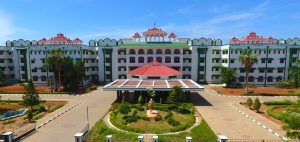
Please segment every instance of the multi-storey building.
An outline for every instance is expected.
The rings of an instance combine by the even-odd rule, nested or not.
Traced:
[[[257,36],[256,33],[252,32],[244,38],[239,39],[235,37],[231,38],[228,44],[224,45],[220,39],[201,38],[197,39],[179,38],[172,32],[168,35],[164,30],[154,27],[142,33],[142,37],[139,33],[135,33],[132,38],[122,39],[118,40],[112,39],[89,40],[89,45],[83,45],[81,40],[78,38],[71,40],[60,33],[55,37],[48,39],[35,40],[31,41],[21,39],[19,40],[7,41],[5,47],[0,47],[0,68],[8,76],[8,80],[16,80],[23,81],[32,79],[35,84],[44,85],[48,84],[53,78],[53,72],[48,72],[42,68],[46,58],[48,58],[51,50],[57,48],[61,48],[64,52],[64,56],[68,56],[74,60],[82,60],[85,64],[85,72],[84,85],[93,80],[101,82],[110,82],[116,79],[134,78],[136,76],[131,76],[127,74],[129,71],[146,64],[152,61],[156,61],[180,71],[182,71],[183,75],[172,78],[191,79],[200,83],[220,83],[220,71],[222,66],[236,68],[236,75],[239,83],[245,83],[245,70],[237,58],[246,50],[251,50],[254,55],[258,57],[258,63],[254,65],[249,76],[249,83],[255,84],[259,86],[265,86],[274,85],[278,80],[288,80],[288,68],[295,65],[295,61],[300,57],[300,40],[296,38],[284,40],[285,39],[275,39],[271,37],[265,38],[261,36]]]

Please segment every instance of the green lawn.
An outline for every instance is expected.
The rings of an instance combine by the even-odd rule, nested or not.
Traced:
[[[190,131],[192,132],[184,132],[179,134],[171,135],[159,135],[159,142],[176,141],[185,141],[185,137],[187,136],[191,136],[193,138],[193,142],[215,142],[217,138],[215,134],[208,125],[205,120],[202,120],[200,125],[197,126]],[[138,135],[130,133],[126,133],[111,129],[106,126],[102,120],[99,120],[92,129],[88,133],[85,138],[87,142],[100,142],[105,141],[107,135],[111,135],[113,136],[113,140],[117,140],[131,142],[136,142],[137,140]]]
[[[138,140],[137,139],[138,135],[134,134],[131,134],[118,131],[108,128],[102,120],[99,120],[94,126],[87,134],[85,138],[87,142],[104,142],[106,140],[106,136],[108,135],[112,135],[113,136],[113,140],[117,140],[116,139],[125,141],[130,141],[134,142]]]

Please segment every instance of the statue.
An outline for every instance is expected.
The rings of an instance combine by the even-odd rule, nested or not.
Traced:
[[[152,98],[151,98],[149,102],[148,103],[148,107],[149,109],[147,111],[147,117],[150,118],[154,118],[158,115],[158,111],[156,110],[154,110],[155,103]]]
[[[154,107],[155,103],[152,98],[151,98],[149,102],[148,103],[148,107],[150,111],[151,113]]]

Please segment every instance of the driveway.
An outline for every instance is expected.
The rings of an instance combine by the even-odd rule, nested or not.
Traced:
[[[115,99],[114,92],[103,92],[101,87],[99,89],[85,95],[86,96],[73,97],[72,101],[66,106],[55,112],[58,113],[68,107],[81,101],[83,102],[77,106],[66,113],[55,119],[46,125],[37,130],[38,131],[34,133],[22,141],[26,142],[70,142],[74,141],[74,134],[81,131],[85,127],[86,121],[86,109],[88,105],[89,113],[89,121],[91,128],[99,118],[103,116],[106,111],[110,108],[110,106]],[[48,118],[44,118],[44,120],[46,119]]]
[[[231,107],[234,106],[238,108],[250,116],[263,123],[269,128],[273,129],[276,132],[284,136],[284,131],[281,130],[280,126],[253,112],[248,109],[246,109],[238,104],[238,103],[247,99],[247,97],[235,97],[219,96],[212,93],[208,90],[197,93],[191,95],[191,99],[195,105],[196,109],[199,111],[202,116],[208,123],[216,134],[220,134],[225,135],[229,138],[234,139],[264,139],[281,140],[280,138],[269,132],[269,131],[255,123],[251,120],[243,115]],[[290,99],[283,97],[259,97],[260,101]]]

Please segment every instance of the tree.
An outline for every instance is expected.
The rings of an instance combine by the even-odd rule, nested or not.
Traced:
[[[33,114],[31,110],[28,110],[27,115],[28,120],[30,123],[33,117]]]
[[[298,88],[300,85],[300,80],[299,82],[300,78],[300,60],[297,60],[296,62],[296,66],[293,66],[288,69],[289,77],[289,82],[291,82],[293,86],[293,87]]]
[[[141,94],[138,99],[138,103],[142,105],[143,103],[143,98]]]
[[[169,94],[168,99],[167,97],[167,102],[174,105],[178,111],[178,106],[183,97],[182,98],[183,92],[183,91],[181,87],[179,86],[174,86],[172,90]]]
[[[235,70],[234,68],[224,67],[222,65],[221,70],[221,83],[225,83],[226,84],[226,88],[227,87],[235,83],[236,81]]]
[[[246,103],[249,108],[251,108],[252,104],[253,106],[253,101],[250,97],[248,98]]]
[[[25,91],[25,93],[22,98],[25,106],[30,106],[30,111],[34,110],[33,109],[33,106],[36,105],[38,105],[40,102],[40,98],[32,82],[33,81],[29,81],[28,83],[24,85]]]
[[[0,83],[3,82],[5,82],[7,77],[1,69],[0,71]]]
[[[147,88],[146,91],[149,97],[153,99],[156,95],[155,96],[155,91],[151,88]],[[148,100],[148,96],[146,99],[146,104]]]
[[[127,103],[123,103],[123,105],[122,103],[119,109],[119,112],[126,116],[127,116],[127,115],[131,110],[128,104]]]
[[[51,67],[54,71],[55,78],[59,79],[58,80],[57,82],[58,82],[56,87],[60,92],[61,82],[61,74],[62,66],[64,58],[64,53],[62,49],[59,48],[51,50],[50,55],[49,59],[48,57],[46,61],[48,63],[45,63],[51,65]]]
[[[259,110],[261,106],[261,104],[258,98],[256,98],[254,102],[253,107],[256,111],[257,112],[259,112]]]
[[[252,52],[249,50],[245,51],[239,58],[239,61],[244,65],[246,76],[246,93],[248,93],[248,77],[253,65],[256,63],[257,63],[258,60],[256,56],[252,55]]]

